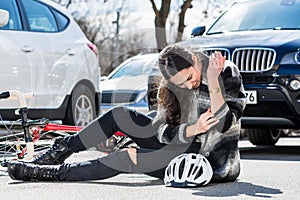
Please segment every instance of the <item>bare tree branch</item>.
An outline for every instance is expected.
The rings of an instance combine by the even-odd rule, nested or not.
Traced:
[[[154,0],[150,0],[151,3],[155,14],[155,21],[154,19],[155,27],[155,31],[157,46],[158,51],[167,45],[166,32],[166,23],[170,9],[171,0],[165,0],[161,1],[161,7],[159,11],[154,1]]]
[[[66,6],[67,10],[68,9],[72,2],[72,0],[68,0],[68,2]]]
[[[185,16],[187,9],[194,7],[192,5],[192,0],[185,0],[182,5],[181,8],[181,12],[179,14],[179,22],[177,32],[176,42],[178,42],[182,40],[182,35],[184,31],[185,26],[186,28],[185,21]]]
[[[155,16],[158,16],[159,14],[159,12],[155,3],[154,0],[150,0],[150,1],[152,5],[153,10],[155,14]]]

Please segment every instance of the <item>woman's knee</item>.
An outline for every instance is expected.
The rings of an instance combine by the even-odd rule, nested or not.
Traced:
[[[123,106],[116,106],[112,108],[109,110],[111,113],[126,113],[128,110],[129,109]]]
[[[137,150],[134,148],[130,148],[126,149],[126,150],[132,162],[136,165],[137,165]]]
[[[117,107],[113,107],[105,112],[96,119],[100,122],[104,121],[105,122],[113,122],[117,121],[119,115],[120,116],[125,115],[123,114],[127,112],[127,109],[125,107],[119,106],[115,106]]]

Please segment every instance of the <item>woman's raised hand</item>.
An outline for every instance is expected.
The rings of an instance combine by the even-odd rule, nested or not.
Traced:
[[[219,120],[212,114],[211,109],[208,109],[205,113],[201,114],[196,124],[196,133],[199,134],[207,132],[208,130],[219,122]]]
[[[226,58],[225,56],[222,56],[221,52],[217,51],[213,53],[212,53],[210,57],[209,58],[209,66],[207,72],[207,77],[210,78],[218,78],[218,77],[222,71],[224,67],[224,65]]]

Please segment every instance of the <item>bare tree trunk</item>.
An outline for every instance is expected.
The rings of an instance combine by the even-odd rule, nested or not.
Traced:
[[[179,14],[179,22],[177,32],[176,42],[178,42],[182,40],[182,36],[184,31],[184,29],[186,26],[184,22],[185,20],[185,15],[188,8],[192,8],[193,7],[191,2],[193,1],[191,0],[185,0],[182,5],[181,8],[181,12]]]
[[[166,23],[170,9],[171,0],[162,0],[161,3],[161,7],[159,11],[154,1],[155,0],[150,0],[153,10],[155,14],[155,32],[157,45],[157,49],[160,50],[164,48],[167,44],[166,33]]]
[[[72,0],[69,0],[66,6],[67,10],[72,2]]]

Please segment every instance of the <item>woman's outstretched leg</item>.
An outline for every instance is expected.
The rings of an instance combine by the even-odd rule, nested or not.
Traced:
[[[99,180],[109,178],[122,173],[116,169],[109,167],[109,164],[105,162],[108,159],[105,157],[99,159],[77,163],[66,163],[59,165],[38,165],[36,164],[17,161],[11,161],[8,165],[8,173],[11,178],[15,180],[34,181],[74,181],[95,180]],[[112,154],[109,159],[110,160],[115,162],[121,164],[117,156]]]
[[[59,165],[40,165],[18,161],[11,161],[8,165],[8,173],[11,178],[16,180],[35,181],[75,181],[96,180],[100,180],[112,177],[122,173],[144,173],[159,178],[163,178],[165,168],[171,159],[189,149],[189,145],[183,145],[174,150],[165,150],[157,149],[159,150],[149,149],[130,149],[110,154],[104,157],[99,158],[95,160],[76,163],[66,163]],[[134,160],[130,154],[132,154],[138,159]]]
[[[95,160],[87,161],[76,163],[66,163],[59,165],[40,165],[18,161],[11,161],[8,165],[8,173],[11,178],[15,180],[34,181],[75,181],[96,180],[100,180],[112,177],[117,175],[121,173],[129,173],[134,172],[134,164],[128,155],[127,151],[120,151],[109,155]]]
[[[67,158],[75,152],[83,151],[92,147],[104,141],[112,136],[115,132],[120,131],[127,135],[140,146],[146,148],[151,148],[155,149],[163,147],[164,145],[158,142],[157,138],[154,136],[154,132],[152,126],[152,119],[142,114],[126,108],[124,107],[115,107],[105,113],[96,119],[75,135],[68,136],[64,138],[57,138],[53,145],[50,149],[34,159],[32,163],[44,165],[62,164],[66,158]]]

